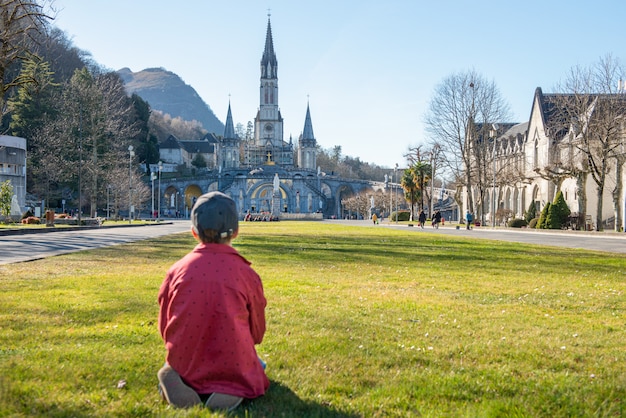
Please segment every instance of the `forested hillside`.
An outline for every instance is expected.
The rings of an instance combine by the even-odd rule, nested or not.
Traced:
[[[222,135],[224,131],[224,125],[216,116],[210,108],[197,93],[193,87],[187,84],[177,75],[162,68],[150,68],[137,72],[133,72],[128,68],[123,68],[117,72],[122,79],[129,94],[135,93],[150,104],[151,108],[169,115],[173,118],[179,117],[188,121],[197,121],[201,123],[204,129],[208,132]]]

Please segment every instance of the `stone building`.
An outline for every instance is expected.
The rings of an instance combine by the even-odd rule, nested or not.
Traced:
[[[492,183],[481,201],[477,189],[472,190],[474,201],[481,205],[489,225],[495,220],[500,222],[501,214],[509,212],[514,218],[522,218],[530,205],[534,204],[538,214],[561,190],[572,215],[574,228],[581,229],[623,229],[623,220],[625,216],[626,194],[623,186],[626,176],[621,168],[626,156],[626,147],[623,123],[624,109],[624,95],[590,97],[589,104],[579,115],[565,114],[563,107],[572,97],[566,94],[545,94],[537,87],[534,96],[530,116],[527,122],[516,124],[495,124],[495,129],[479,129],[488,143],[488,157],[485,166]],[[620,107],[610,126],[619,133],[610,140],[610,149],[606,150],[606,160],[605,186],[602,196],[602,213],[598,214],[598,200],[597,186],[589,166],[589,158],[582,152],[583,130],[591,129],[591,120],[599,117],[597,109],[603,104]],[[602,225],[598,228],[597,219],[601,219]],[[464,203],[467,210],[467,200],[466,194]],[[598,143],[591,147],[601,147]]]

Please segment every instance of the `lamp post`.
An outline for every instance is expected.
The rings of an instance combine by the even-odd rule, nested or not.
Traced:
[[[160,197],[161,199],[161,174],[163,167],[163,162],[159,160],[158,167],[158,187],[157,208],[157,220],[161,219],[160,218],[160,214],[161,202]]]
[[[150,176],[151,180],[151,209],[150,218],[154,218],[155,214],[154,207],[154,182],[156,178],[156,174],[153,172],[152,171]]]
[[[388,184],[389,190],[389,200],[390,198],[389,207],[389,222],[391,222],[392,218],[393,205],[392,202],[392,176],[390,175],[385,174],[385,183]]]
[[[321,168],[319,165],[317,168],[317,169],[318,191],[321,193]],[[319,208],[318,212],[321,213],[322,211],[323,204],[321,195],[319,197]]]
[[[79,121],[79,159],[78,180],[78,225],[82,227],[82,109],[79,115],[80,120]]]
[[[110,193],[111,185],[109,184],[107,184],[107,219],[111,218],[110,217]]]
[[[129,223],[133,222],[132,221],[132,214],[133,210],[132,199],[132,159],[134,156],[134,149],[132,145],[129,145],[128,149],[129,153],[129,216]]]
[[[435,166],[437,157],[437,153],[439,150],[439,146],[440,145],[436,144],[431,151],[431,181],[430,200],[430,204],[429,215],[432,220],[434,209],[434,192],[435,170]]]
[[[397,225],[398,222],[398,210],[397,193],[397,189],[394,193],[394,197],[396,210],[395,219]],[[398,165],[396,162],[394,169],[394,182],[397,182],[397,175]]]
[[[497,204],[496,201],[496,142],[498,130],[498,124],[492,124],[492,128],[490,131],[490,135],[493,140],[493,151],[492,155],[493,165],[493,175],[492,196],[492,227],[495,228]]]

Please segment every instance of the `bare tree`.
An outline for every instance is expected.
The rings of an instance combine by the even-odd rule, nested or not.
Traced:
[[[474,214],[475,204],[472,191],[475,186],[478,190],[478,198],[482,206],[484,193],[488,185],[485,180],[487,176],[486,163],[489,156],[489,131],[492,124],[508,120],[510,116],[509,106],[502,97],[495,83],[487,80],[475,70],[449,75],[436,88],[425,117],[426,128],[433,146],[438,145],[441,149],[445,167],[455,179],[462,179],[467,193],[467,208]]]
[[[341,203],[344,209],[357,214],[357,220],[360,216],[364,219],[369,219],[370,209],[383,208],[384,206],[384,194],[381,192],[375,192],[372,190],[366,190],[354,195],[350,196],[342,200]],[[372,208],[372,201],[374,205]]]
[[[140,217],[142,211],[150,212],[151,202],[151,191],[150,186],[143,181],[141,175],[136,169],[137,165],[133,163],[131,171],[127,165],[114,167],[105,173],[102,179],[105,186],[107,201],[106,203],[110,213],[106,215],[116,219],[120,218],[120,211],[125,211],[133,205],[136,209],[136,216]]]
[[[161,111],[152,109],[150,116],[149,125],[150,131],[155,132],[160,142],[165,141],[171,134],[181,140],[201,140],[208,132],[203,128],[201,123],[195,120],[191,121],[187,121],[178,116],[173,118],[170,114],[164,113]]]
[[[133,118],[133,106],[124,89],[122,82],[115,73],[93,74],[84,68],[76,73],[65,87],[59,101],[60,117],[55,120],[53,134],[48,140],[59,145],[55,150],[65,157],[58,168],[63,171],[65,180],[73,182],[78,195],[78,206],[82,207],[85,203],[89,203],[91,216],[95,215],[98,205],[106,194],[106,174],[119,167],[128,167],[129,161],[128,146],[137,133]]]
[[[595,222],[597,230],[603,230],[603,197],[611,171],[615,170],[616,186],[613,192],[616,217],[616,228],[621,227],[621,205],[619,197],[615,198],[616,193],[621,194],[621,168],[623,163],[624,143],[624,127],[626,112],[626,95],[617,93],[624,70],[619,61],[609,54],[594,65],[587,67],[573,67],[560,89],[568,94],[562,96],[559,108],[561,115],[556,119],[564,125],[556,128],[568,131],[567,141],[561,141],[561,150],[574,146],[580,153],[575,169],[582,174],[588,173],[596,185],[597,201]],[[579,185],[584,187],[584,182],[579,177]]]

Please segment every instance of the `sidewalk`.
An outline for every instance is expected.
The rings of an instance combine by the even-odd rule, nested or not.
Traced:
[[[97,229],[116,228],[138,227],[151,226],[156,226],[168,224],[171,224],[171,220],[167,222],[151,223],[145,223],[105,225],[74,226],[50,227],[26,227],[4,228],[0,228],[0,236],[22,235],[59,232],[73,232]]]
[[[484,239],[561,247],[626,254],[626,233],[620,233],[612,231],[601,231],[543,230],[523,228],[485,227],[475,227],[470,230],[465,229],[464,225],[459,225],[459,229],[456,229],[457,224],[447,224],[436,229],[429,225],[422,229],[415,222],[411,228],[406,223],[385,222],[375,225],[369,220],[329,220],[325,222],[335,222],[350,225],[400,229],[417,233],[429,233],[449,235],[461,237]]]

